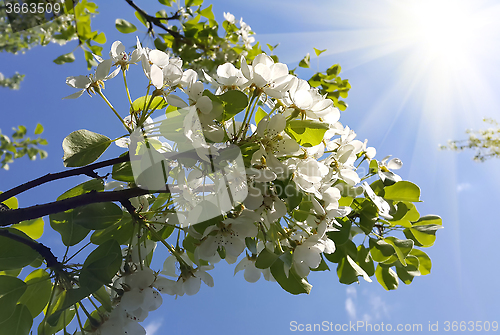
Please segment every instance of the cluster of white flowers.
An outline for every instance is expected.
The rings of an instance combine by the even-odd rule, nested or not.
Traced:
[[[146,330],[138,323],[145,320],[150,312],[159,308],[163,301],[162,296],[153,286],[156,280],[156,276],[152,270],[148,268],[144,268],[133,273],[116,278],[113,285],[117,292],[121,292],[120,294],[112,293],[114,304],[112,311],[102,316],[102,320],[100,326],[85,334],[96,335],[121,335],[125,334],[138,335],[146,335]]]
[[[239,25],[240,27],[237,33],[241,38],[244,44],[244,45],[247,49],[251,49],[252,45],[255,41],[255,37],[251,36],[255,33],[251,30],[251,27],[243,21],[243,18],[240,18]],[[234,15],[228,12],[224,12],[223,14],[224,18],[227,22],[231,24],[236,25],[237,23],[236,19]]]
[[[152,212],[148,217],[148,207],[151,203],[144,197],[135,200],[134,206],[150,219],[148,224],[158,231],[164,224],[173,225],[191,238],[189,246],[168,249],[172,254],[165,261],[161,277],[147,268],[117,280],[114,285],[126,287],[119,303],[99,330],[104,335],[106,327],[136,329],[145,316],[161,304],[160,292],[175,296],[192,295],[199,291],[202,282],[209,286],[215,285],[208,271],[222,259],[234,264],[246,249],[246,254],[236,266],[235,272],[244,271],[244,279],[253,283],[262,276],[267,280],[274,280],[270,268],[256,267],[256,258],[265,248],[270,253],[288,252],[292,257],[290,262],[283,262],[286,276],[292,268],[302,279],[320,265],[322,253],[332,254],[337,247],[327,234],[340,226],[336,219],[348,215],[352,208],[339,205],[342,190],[354,187],[362,181],[353,163],[360,158],[371,160],[375,155],[375,149],[356,139],[355,132],[339,123],[340,113],[331,100],[322,95],[307,82],[290,74],[287,65],[276,62],[266,54],[258,54],[249,65],[242,55],[239,69],[229,62],[219,66],[214,76],[204,73],[204,78],[215,88],[215,94],[205,92],[205,85],[192,69],[182,70],[182,61],[163,52],[142,47],[138,40],[136,50],[129,55],[120,41],[112,44],[109,60],[101,60],[94,76],[68,77],[67,84],[81,90],[67,98],[77,98],[86,90],[90,93],[101,89],[104,81],[140,62],[155,97],[161,96],[172,107],[177,107],[177,113],[167,112],[167,120],[154,122],[147,111],[136,112],[121,121],[131,129],[142,129],[150,138],[163,143],[155,148],[162,155],[177,153],[178,157],[167,162],[168,171],[163,171],[176,188],[165,213]],[[398,158],[382,162],[379,170],[380,178],[399,178],[391,170],[402,166]],[[379,208],[382,215],[387,212],[387,203],[378,199],[365,183],[363,189]],[[239,103],[247,104],[239,110],[245,116],[225,116],[228,107]],[[133,248],[139,242],[134,238],[131,247],[132,262],[143,265],[143,258]],[[144,244],[143,256],[153,251],[156,243],[147,240]],[[131,144],[131,140],[123,139],[116,143],[124,148]],[[232,90],[239,101],[224,101]],[[234,16],[225,12],[226,21],[235,24]],[[295,215],[294,210],[300,205],[301,211],[301,215]],[[172,220],[173,210],[177,211],[178,219]],[[230,150],[231,146],[238,149],[234,156]],[[305,137],[309,125],[313,131]],[[112,66],[118,67],[109,75]],[[260,107],[269,107],[268,113]],[[259,116],[253,114],[258,109]]]

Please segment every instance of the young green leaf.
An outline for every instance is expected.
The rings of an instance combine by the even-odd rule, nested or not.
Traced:
[[[93,162],[99,158],[109,146],[111,144],[111,140],[106,136],[82,129],[83,130],[74,131],[63,140],[64,160],[64,165],[67,167],[78,167],[87,165]]]
[[[62,64],[74,62],[75,58],[74,54],[73,53],[69,53],[60,56],[53,60],[53,62],[59,65],[63,65]]]
[[[392,185],[388,186],[384,188],[384,193],[383,197],[387,200],[403,201],[418,202],[420,201],[420,188],[416,185],[408,181],[399,181]]]
[[[41,124],[37,123],[34,133],[36,135],[42,134],[44,130],[44,128]]]
[[[316,56],[318,56],[327,50],[327,49],[320,50],[315,48],[313,48],[315,52]]]
[[[117,30],[122,33],[128,34],[129,33],[135,32],[137,29],[134,25],[126,20],[122,19],[116,19],[115,21],[115,25]]]
[[[298,144],[307,147],[311,147],[320,144],[323,139],[325,133],[329,128],[328,124],[313,120],[293,120],[288,122],[285,131],[289,136],[296,140]]]
[[[43,218],[36,218],[38,219],[26,220],[28,221],[23,221],[13,226],[13,228],[19,230],[23,232],[31,238],[35,240],[41,237],[43,233],[44,229],[44,222]]]

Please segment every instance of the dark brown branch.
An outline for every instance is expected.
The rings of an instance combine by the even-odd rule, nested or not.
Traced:
[[[46,175],[41,177],[18,186],[5,192],[0,195],[0,203],[18,194],[30,189],[51,181],[66,178],[72,176],[80,175],[84,174],[92,178],[100,178],[94,170],[104,167],[128,161],[130,160],[128,152],[127,154],[121,157],[116,158],[92,164],[82,167],[60,172],[56,173],[50,173]]]
[[[135,220],[139,219],[139,216],[136,212],[134,207],[131,203],[129,199],[125,199],[119,202],[121,203],[121,204],[129,213]]]
[[[32,249],[40,254],[45,260],[48,267],[56,269],[61,267],[61,263],[57,261],[57,257],[51,252],[51,249],[44,245],[33,240],[27,239],[21,236],[15,234],[5,229],[0,229],[0,236],[3,236],[26,245]]]
[[[152,25],[156,26],[164,30],[177,39],[183,39],[183,36],[179,33],[166,27],[166,26],[160,21],[165,20],[179,19],[179,15],[177,14],[169,18],[160,18],[153,16],[150,15],[145,12],[140,8],[131,0],[124,0],[133,8],[149,23],[150,27],[149,26],[149,31],[152,31]]]
[[[104,192],[100,192],[92,191],[88,193],[74,197],[61,200],[41,205],[37,205],[29,207],[12,210],[0,211],[0,226],[7,226],[26,220],[42,217],[48,215],[57,213],[94,203],[119,201],[119,202],[142,195],[153,193],[166,193],[170,192],[169,188],[167,185],[165,190],[148,190],[137,187],[118,191]]]

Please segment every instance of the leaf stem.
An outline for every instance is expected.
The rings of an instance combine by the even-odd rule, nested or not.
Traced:
[[[123,119],[118,113],[112,105],[104,95],[100,89],[96,89],[96,91],[111,109],[114,113],[119,119],[125,128],[130,133],[132,133],[132,131],[127,125]]]
[[[130,106],[132,107],[132,102],[128,86],[126,77],[126,73],[125,69],[122,68],[122,71],[125,87]]]

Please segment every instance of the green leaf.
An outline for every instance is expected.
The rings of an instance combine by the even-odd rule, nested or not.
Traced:
[[[308,68],[310,67],[310,54],[308,53],[299,63],[299,67]]]
[[[255,115],[255,124],[258,125],[261,120],[268,115],[261,107],[259,107]]]
[[[305,199],[302,199],[304,200],[300,203],[299,208],[293,211],[293,217],[298,221],[304,221],[308,218],[310,214],[310,210],[312,207],[312,202]]]
[[[131,164],[130,160],[126,162],[124,162],[113,165],[112,172],[112,178],[119,181],[129,182],[133,182],[135,181]]]
[[[74,223],[88,229],[94,230],[98,230],[105,229],[121,220],[123,213],[120,207],[115,204],[111,202],[105,203],[96,203],[83,206],[77,208],[73,217],[73,223]]]
[[[38,253],[28,246],[22,243],[13,240],[7,237],[0,236],[0,270],[9,270],[23,268],[31,263],[39,257]],[[11,228],[7,228],[5,229],[0,229],[3,231],[7,230],[11,233],[22,237],[28,240],[31,240],[26,234],[18,230]]]
[[[371,280],[366,272],[357,264],[353,260],[348,254],[339,264],[337,268],[337,273],[340,282],[346,284],[350,284],[354,282],[358,282],[358,276],[362,276],[366,281],[371,282]]]
[[[74,62],[75,58],[74,54],[71,52],[72,53],[65,54],[60,56],[53,60],[53,62],[59,65],[63,65],[62,64]]]
[[[44,128],[41,124],[37,123],[34,133],[36,135],[42,134],[44,130]]]
[[[94,41],[97,43],[101,44],[105,44],[106,42],[106,37],[104,32],[102,32],[97,35],[97,36],[93,38],[93,42]]]
[[[345,243],[349,240],[351,228],[352,224],[350,220],[346,218],[340,218],[335,220],[342,226],[338,231],[331,231],[327,232],[327,236],[332,240],[334,241],[337,246],[343,245]]]
[[[374,263],[370,253],[370,250],[363,245],[359,245],[356,260],[356,262],[367,274],[370,277],[374,275],[375,271]]]
[[[57,202],[58,201],[69,198],[78,196],[89,192],[94,191],[100,192],[104,190],[104,183],[102,179],[92,179],[76,186],[65,192],[57,198]]]
[[[186,7],[197,6],[201,6],[203,4],[203,0],[187,0],[186,3]]]
[[[442,226],[442,218],[436,215],[426,215],[421,217],[412,225],[416,226],[433,225]]]
[[[67,291],[63,291],[56,288],[55,294],[50,305],[50,310],[46,311],[45,312],[47,316],[47,322],[41,322],[38,328],[38,334],[54,334],[63,329],[65,325],[68,325],[74,317],[76,313],[73,305],[66,306],[64,309],[60,309],[63,305],[65,301],[67,295]],[[65,317],[61,318],[59,317],[65,309],[66,311],[64,314]],[[53,321],[52,326],[48,321]]]
[[[21,304],[17,304],[13,310],[13,314],[7,321],[0,323],[0,335],[25,335],[29,334],[31,327],[33,323],[33,319],[31,316],[30,312],[26,306]]]
[[[210,20],[214,20],[215,18],[215,17],[212,11],[212,3],[210,6],[200,11],[200,16],[201,14],[204,18],[205,17]]]
[[[80,283],[81,287],[88,289],[91,293],[97,291],[102,285],[110,283],[112,279],[120,269],[122,262],[122,255],[120,246],[115,240],[109,240],[95,249],[87,258],[84,263],[80,276]]]
[[[146,103],[147,111],[151,110],[156,107],[156,109],[162,109],[166,107],[167,106],[167,102],[165,100],[162,96],[158,96],[154,97],[152,103],[151,100],[152,95],[146,95],[148,96],[143,96],[138,98],[133,101],[131,109],[131,112],[137,112],[142,111]]]
[[[299,206],[303,198],[303,194],[297,186],[293,180],[281,180],[277,179],[273,182],[278,196],[285,201],[289,212]]]
[[[433,215],[428,215],[421,217],[418,221],[414,222],[412,226],[408,228],[403,231],[406,237],[412,239],[416,244],[418,246],[428,247],[433,245],[435,241],[436,237],[435,235],[437,230],[443,228],[442,224],[442,220],[439,216]]]
[[[131,217],[128,213],[124,213],[124,214],[121,220],[110,226],[105,229],[94,232],[91,236],[91,242],[95,244],[100,245],[111,239],[117,241],[121,245],[128,244],[132,235],[134,230],[134,226]]]
[[[419,276],[420,276],[420,273],[418,269],[419,267],[419,261],[417,257],[409,255],[406,259],[407,265],[405,266],[396,266],[396,271],[398,276],[403,282],[404,283],[408,285],[412,282],[414,277]]]
[[[135,32],[137,29],[133,24],[123,19],[116,19],[115,21],[115,25],[117,30],[122,33],[128,34],[129,33]]]
[[[339,200],[338,202],[339,206],[351,206],[352,202],[353,202],[354,198],[346,196],[342,196]]]
[[[18,201],[16,197],[12,197],[2,202],[5,205],[11,209],[17,209],[18,207]],[[4,192],[0,192],[0,194],[2,193]]]
[[[82,129],[83,130],[74,131],[63,140],[64,160],[64,165],[67,167],[78,167],[87,165],[93,162],[99,158],[109,146],[111,144],[111,140],[106,136]]]
[[[112,304],[111,299],[109,294],[106,290],[105,286],[102,286],[101,288],[92,294],[95,298],[99,301],[106,311],[111,312],[112,308]]]
[[[55,230],[61,234],[62,242],[67,246],[72,246],[77,244],[85,238],[89,234],[90,230],[74,223],[73,219],[75,212],[76,211],[73,209],[67,211],[49,215],[49,218],[51,227]]]
[[[379,265],[378,265],[375,272],[376,277],[379,283],[387,290],[394,290],[398,288],[399,281],[397,275],[393,269],[389,267],[383,267]]]
[[[167,6],[171,6],[173,0],[159,0],[159,4],[160,3]]]
[[[418,202],[420,201],[420,188],[416,185],[408,181],[399,181],[394,184],[384,188],[384,193],[383,197],[387,200],[403,201]]]
[[[31,238],[35,240],[41,237],[44,231],[44,222],[43,218],[36,218],[38,219],[34,219],[21,222],[12,226],[15,229],[19,230],[23,232]]]
[[[137,11],[134,12],[136,13],[134,13],[138,20],[146,27],[148,27],[148,24],[146,19]]]
[[[325,258],[334,263],[338,263],[342,262],[342,260],[348,256],[349,256],[353,259],[357,259],[357,249],[355,244],[351,240],[347,240],[346,242],[342,244],[337,244],[336,242],[336,249],[334,253],[332,254],[324,254]]]
[[[290,293],[295,295],[303,293],[309,294],[313,286],[307,282],[306,278],[302,278],[298,276],[293,267],[289,270],[288,277],[286,274],[284,268],[284,263],[281,259],[277,259],[271,267],[271,272],[273,276],[281,287],[286,291]]]
[[[322,53],[326,51],[328,49],[319,50],[315,48],[313,48],[315,52],[316,56],[318,56]]]
[[[348,105],[344,101],[338,100],[339,101],[334,101],[335,106],[339,109],[339,110],[344,111],[347,109]]]
[[[257,258],[255,263],[255,267],[261,269],[265,269],[270,267],[278,260],[279,256],[265,248],[260,252],[260,253]]]
[[[336,77],[340,74],[341,70],[341,68],[339,64],[335,64],[326,70],[328,76]]]
[[[27,285],[27,289],[20,299],[19,302],[23,304],[28,308],[33,318],[40,314],[47,304],[50,298],[52,286],[49,273],[42,269],[37,269],[30,273],[25,279]]]
[[[394,217],[389,222],[393,227],[398,225],[402,226],[406,228],[411,228],[412,224],[411,221],[417,221],[420,217],[420,215],[414,204],[410,202],[397,202],[397,211],[392,216]]]
[[[238,90],[229,90],[223,94],[216,97],[223,103],[224,112],[222,121],[225,121],[230,119],[241,111],[248,106],[248,98],[246,94]]]
[[[410,255],[417,257],[419,262],[418,269],[421,275],[426,275],[430,273],[432,265],[430,257],[424,252],[420,250],[414,248],[410,253]]]
[[[0,271],[0,276],[2,275],[16,277],[21,273],[22,269],[22,268],[18,269],[15,269],[3,271]]]
[[[369,164],[369,172],[374,174],[378,172],[378,164],[377,160],[373,159],[372,159]]]
[[[394,247],[390,244],[380,239],[376,240],[370,238],[369,243],[370,249],[370,253],[374,261],[379,262],[383,262],[389,259],[395,252]]]
[[[407,266],[405,259],[406,257],[412,249],[414,244],[412,240],[411,239],[403,240],[398,239],[395,237],[391,236],[384,239],[385,242],[393,246],[394,249],[399,260],[402,264],[403,266]]]
[[[434,225],[424,225],[414,226],[410,228],[407,228],[403,231],[406,237],[413,240],[418,243],[417,246],[429,247],[433,245],[436,239],[435,235],[437,230],[443,228],[441,225]]]
[[[325,133],[329,128],[328,124],[321,122],[313,120],[292,120],[287,123],[285,130],[287,134],[297,141],[297,143],[303,146],[307,147],[311,147],[320,144],[322,141]]]
[[[13,315],[15,307],[17,303],[26,290],[27,286],[25,282],[15,277],[7,276],[0,276],[0,324],[6,321]]]
[[[84,288],[77,288],[75,289],[71,289],[64,291],[58,298],[54,308],[51,308],[52,311],[47,318],[47,322],[50,326],[57,327],[61,321],[60,317],[63,312],[91,294],[88,289]]]

